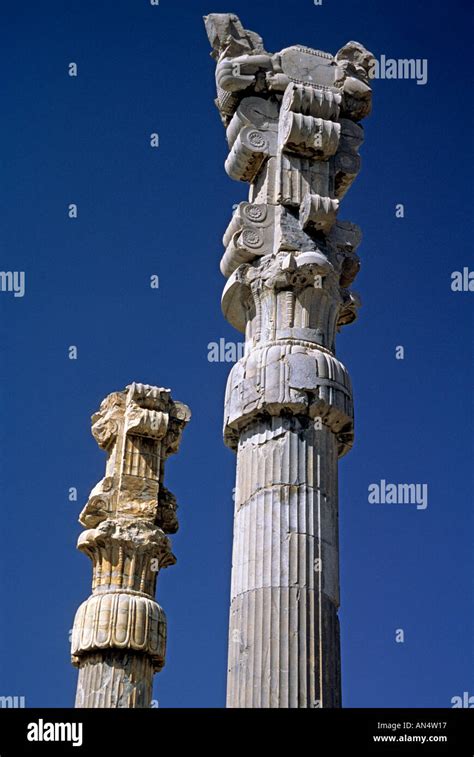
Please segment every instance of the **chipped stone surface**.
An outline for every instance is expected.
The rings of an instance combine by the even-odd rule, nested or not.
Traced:
[[[176,563],[167,534],[176,532],[178,527],[176,498],[163,486],[164,464],[170,454],[177,452],[182,432],[191,415],[187,405],[172,400],[170,390],[133,382],[124,390],[107,396],[92,418],[92,433],[98,444],[107,453],[106,476],[94,487],[79,520],[86,529],[79,537],[78,548],[93,561],[92,595],[78,608],[74,622],[71,647],[72,663],[79,668],[76,707],[150,707],[153,674],[165,664],[166,638],[166,616],[154,598],[158,571]]]
[[[245,354],[230,371],[225,398],[224,440],[237,454],[227,701],[228,707],[340,707],[338,503],[337,460],[351,448],[354,436],[352,392],[348,371],[334,355],[337,331],[356,319],[360,299],[350,288],[361,266],[357,252],[361,237],[358,226],[338,219],[341,202],[360,170],[359,148],[364,139],[360,120],[370,113],[372,96],[368,74],[374,56],[359,43],[350,41],[335,55],[296,44],[276,53],[266,52],[261,36],[246,30],[234,14],[211,14],[204,19],[216,63],[217,106],[226,131],[229,154],[224,166],[230,178],[250,183],[249,200],[238,205],[225,234],[221,270],[227,279],[221,304],[227,320],[245,335]]]

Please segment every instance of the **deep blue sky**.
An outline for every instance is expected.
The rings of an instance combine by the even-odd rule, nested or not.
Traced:
[[[228,150],[214,105],[214,67],[201,18],[207,12],[236,12],[246,27],[259,32],[271,52],[296,43],[335,52],[350,38],[361,41],[378,56],[428,58],[430,79],[425,87],[410,81],[375,81],[373,115],[367,120],[362,172],[342,204],[340,216],[363,228],[362,270],[356,283],[364,303],[358,321],[339,336],[338,354],[352,374],[356,405],[356,446],[340,465],[340,488],[343,697],[345,706],[449,707],[452,697],[474,689],[472,674],[472,384],[472,293],[452,293],[450,272],[473,266],[467,230],[471,224],[469,91],[471,67],[468,2],[323,0],[321,8],[309,0],[276,3],[271,0],[162,0],[157,8],[143,0],[78,0],[10,2],[2,3],[1,270],[26,271],[26,294],[22,299],[0,292],[2,514],[0,695],[25,695],[27,706],[72,706],[77,673],[69,664],[68,634],[77,605],[90,593],[91,563],[74,548],[80,528],[76,518],[92,487],[103,475],[105,458],[90,434],[90,416],[104,396],[134,380],[171,387],[174,397],[189,404],[194,412],[179,454],[168,461],[166,484],[179,497],[181,530],[173,539],[178,565],[160,574],[157,597],[169,617],[167,668],[155,679],[155,696],[163,707],[224,706],[235,457],[221,442],[223,394],[230,365],[206,360],[209,341],[241,339],[220,314],[222,237],[234,205],[246,197],[246,186],[229,180],[222,166]],[[381,480],[429,484],[429,505],[425,511],[402,505],[369,505],[367,485]],[[68,203],[78,203],[79,219],[67,219]],[[150,132],[160,133],[159,150],[149,147]],[[395,203],[405,203],[405,219],[395,219]],[[68,345],[78,346],[78,361],[68,360]],[[395,346],[405,346],[405,361],[395,361]],[[68,488],[78,488],[79,502],[68,502]],[[66,75],[71,60],[78,64],[78,78]],[[396,628],[405,630],[405,644],[394,643]],[[161,277],[158,291],[149,288],[151,274]]]

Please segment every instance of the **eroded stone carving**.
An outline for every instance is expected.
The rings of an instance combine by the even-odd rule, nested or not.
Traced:
[[[169,390],[134,382],[123,391],[112,393],[102,401],[99,411],[92,416],[92,433],[98,444],[107,454],[106,475],[94,488],[80,516],[80,523],[88,529],[79,536],[78,548],[92,559],[93,567],[92,595],[78,609],[74,622],[71,650],[73,664],[79,667],[76,707],[150,707],[153,673],[163,667],[165,660],[166,636],[166,616],[154,599],[158,571],[176,562],[168,535],[178,530],[176,498],[163,486],[164,464],[170,454],[177,452],[182,432],[190,417],[189,407],[173,400]]]
[[[352,395],[349,373],[335,355],[336,332],[356,318],[360,298],[350,290],[360,266],[357,250],[361,235],[358,226],[338,219],[340,203],[360,170],[359,148],[364,138],[360,120],[371,112],[371,91],[368,74],[373,57],[360,43],[350,41],[335,55],[297,45],[273,54],[266,51],[261,36],[245,29],[234,14],[211,14],[204,19],[216,64],[217,105],[223,122],[230,151],[224,167],[231,178],[250,183],[249,200],[239,204],[225,233],[221,271],[228,279],[222,298],[223,311],[229,322],[245,335],[245,356],[233,367],[228,380],[225,403],[224,439],[237,453],[237,462],[227,704],[232,707],[336,707],[340,705],[338,546],[337,459],[351,448],[354,437]],[[322,564],[320,575],[315,575],[314,563]]]

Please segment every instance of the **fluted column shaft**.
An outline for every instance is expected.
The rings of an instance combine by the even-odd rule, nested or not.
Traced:
[[[154,669],[149,657],[144,654],[115,652],[104,653],[93,653],[83,657],[79,671],[75,707],[80,708],[149,708],[152,697],[152,690]]]
[[[318,431],[308,418],[296,416],[288,418],[271,418],[250,424],[239,441],[235,509],[229,645],[227,707],[333,707],[340,705],[340,676],[337,609],[339,601],[338,590],[337,441],[327,426]]]

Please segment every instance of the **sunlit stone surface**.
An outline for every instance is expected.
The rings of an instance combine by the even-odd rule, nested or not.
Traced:
[[[229,279],[223,293],[223,311],[229,322],[245,335],[245,355],[232,369],[226,390],[224,440],[237,454],[237,470],[229,641],[227,706],[232,707],[312,708],[340,706],[339,581],[337,459],[349,450],[353,441],[353,407],[349,373],[335,355],[336,332],[356,318],[359,299],[350,287],[359,269],[360,230],[355,224],[338,220],[339,204],[360,170],[359,147],[364,139],[360,120],[371,112],[371,95],[368,73],[373,56],[359,43],[349,42],[335,55],[295,45],[275,54],[266,52],[260,35],[244,29],[235,14],[211,14],[204,19],[216,64],[217,104],[225,130],[230,151],[224,167],[231,178],[250,183],[249,201],[239,204],[225,233],[221,272]]]
[[[79,536],[78,548],[92,559],[93,565],[92,595],[79,607],[75,617],[72,639],[72,662],[79,668],[76,707],[111,708],[145,708],[151,705],[153,674],[164,666],[166,645],[166,616],[154,599],[158,571],[176,562],[167,533],[177,532],[176,498],[163,485],[164,465],[168,456],[178,451],[182,432],[190,417],[189,407],[173,400],[169,390],[134,382],[123,391],[115,392],[104,399],[99,410],[92,418],[92,432],[98,444],[107,454],[105,477],[95,486],[80,517],[80,523],[88,529]]]

